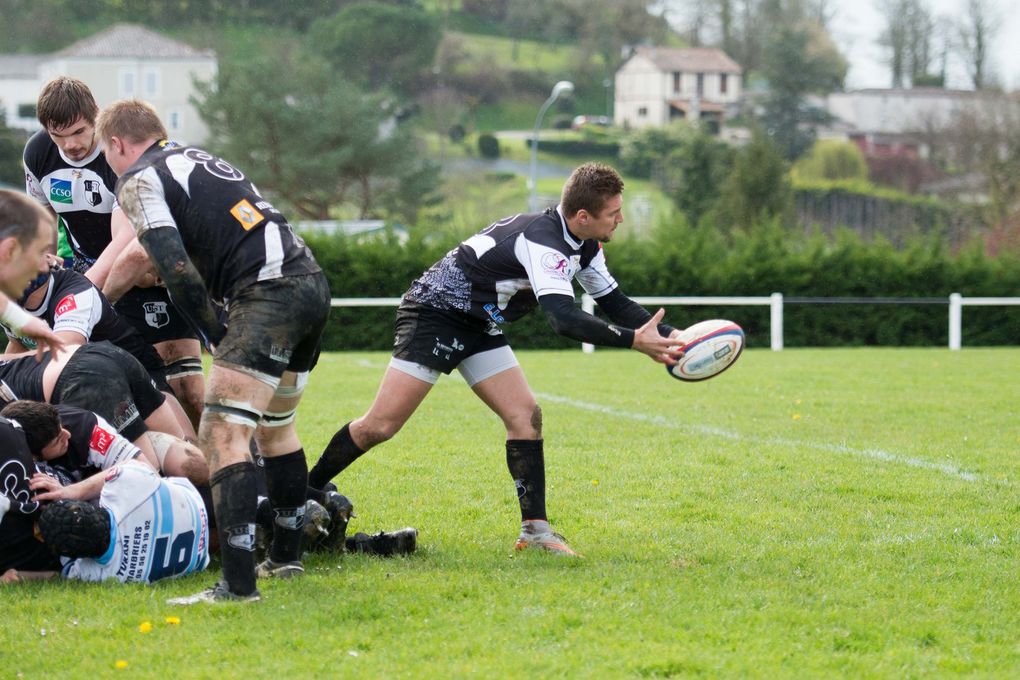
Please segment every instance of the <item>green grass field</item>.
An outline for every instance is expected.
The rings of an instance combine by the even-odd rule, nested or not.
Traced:
[[[404,431],[354,465],[340,481],[358,511],[351,529],[366,531],[412,525],[420,529],[418,554],[389,560],[364,556],[309,556],[304,580],[263,583],[261,604],[172,609],[163,600],[206,587],[218,576],[208,573],[147,587],[54,583],[1,587],[0,677],[309,677],[928,677],[960,674],[1016,678],[1020,663],[1018,567],[1020,350],[789,350],[779,353],[751,349],[730,372],[701,384],[681,384],[636,352],[521,352],[520,359],[543,406],[551,520],[586,558],[578,561],[511,551],[519,517],[503,454],[501,427],[457,377],[443,379]],[[325,355],[311,380],[298,425],[312,460],[338,425],[363,411],[371,400],[388,357],[377,353]]]

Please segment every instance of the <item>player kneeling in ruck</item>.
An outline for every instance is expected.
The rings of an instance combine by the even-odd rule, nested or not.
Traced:
[[[150,582],[204,570],[209,561],[209,527],[205,506],[195,487],[188,480],[178,477],[162,478],[145,462],[133,460],[112,467],[99,479],[98,506],[87,500],[57,500],[44,507],[37,520],[41,537],[54,553],[61,556],[62,575],[67,578],[89,581],[116,579],[122,582]],[[48,578],[58,575],[55,571],[23,572],[11,569],[2,575],[3,583]],[[39,500],[51,500],[49,492],[36,495]]]
[[[136,358],[106,341],[71,347],[55,356],[50,352],[44,353],[40,361],[30,356],[0,362],[0,401],[7,403],[21,399],[76,406],[92,411],[110,423],[117,432],[142,450],[148,460],[157,460],[158,452],[147,431],[163,432],[184,439],[184,432],[162,395]],[[193,447],[180,468],[166,469],[169,474],[187,476],[194,484],[205,485],[209,482],[208,465],[198,449]]]
[[[203,454],[195,445],[167,433],[150,431],[143,435],[151,444],[151,452],[145,452],[121,435],[103,418],[92,411],[65,404],[54,405],[28,400],[17,400],[0,410],[0,415],[20,425],[33,458],[47,469],[52,469],[65,488],[59,498],[73,499],[84,497],[77,492],[77,484],[120,463],[139,458],[168,476],[200,476],[205,468]],[[46,484],[46,491],[56,491],[55,487]],[[33,483],[33,489],[41,488]]]

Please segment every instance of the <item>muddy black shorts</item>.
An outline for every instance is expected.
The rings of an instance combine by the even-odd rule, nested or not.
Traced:
[[[297,373],[309,372],[316,364],[321,350],[321,336],[330,312],[330,296],[328,283],[322,271],[311,274],[291,276],[254,283],[244,288],[234,297],[230,299],[227,310],[227,333],[214,350],[214,362],[224,362],[244,368],[257,375],[262,375],[265,382],[276,382],[285,370]]]
[[[63,403],[92,411],[110,422],[122,436],[132,442],[148,430],[144,420],[163,404],[165,399],[144,368],[132,355],[108,342],[104,341],[84,345],[70,358],[56,381],[51,400],[53,404]]]
[[[198,335],[187,320],[172,303],[166,288],[158,286],[147,288],[133,288],[123,295],[114,306],[117,312],[133,327],[138,331],[146,342],[153,345],[159,342],[186,339],[197,339]]]
[[[478,320],[456,312],[437,309],[402,300],[397,312],[393,354],[395,358],[419,364],[449,374],[467,357],[509,345],[506,338],[493,323]]]

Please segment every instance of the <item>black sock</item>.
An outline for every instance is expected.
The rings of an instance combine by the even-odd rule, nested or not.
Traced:
[[[213,474],[210,481],[213,503],[218,522],[223,578],[232,593],[243,596],[256,592],[254,553],[255,536],[254,523],[257,500],[254,466],[250,461],[227,466]]]
[[[301,556],[301,544],[307,484],[307,463],[303,448],[293,452],[279,456],[263,458],[269,499],[274,511],[273,539],[268,554],[270,559],[278,563],[299,560]]]
[[[516,487],[521,510],[522,520],[546,520],[545,493],[545,478],[543,440],[507,440],[506,445],[507,465]]]
[[[215,531],[217,526],[216,517],[212,494],[211,486],[207,484],[195,485],[197,490],[202,498],[204,504],[206,508],[210,531]]]
[[[350,423],[347,423],[334,435],[322,454],[309,473],[308,480],[308,485],[320,489],[328,482],[345,469],[364,453],[353,441],[349,429]]]

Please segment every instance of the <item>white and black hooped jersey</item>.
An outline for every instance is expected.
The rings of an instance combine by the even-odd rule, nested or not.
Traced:
[[[34,524],[41,508],[40,502],[32,500],[36,492],[30,489],[29,481],[36,470],[24,433],[17,422],[0,417],[0,493],[10,501],[10,507],[0,520],[0,573],[9,568],[32,570],[48,570],[55,566],[47,548],[34,537]]]
[[[608,270],[601,244],[594,240],[577,240],[568,230],[559,207],[537,214],[520,214],[498,221],[463,242],[413,282],[405,296],[407,300],[439,309],[460,311],[472,317],[500,324],[518,319],[537,306],[539,297],[550,294],[574,296],[573,279],[577,280],[588,294],[597,299],[618,287]]]
[[[219,303],[229,300],[234,292],[254,282],[321,271],[311,252],[278,210],[261,196],[253,183],[240,171],[223,160],[197,148],[179,146],[165,139],[152,145],[119,181],[118,195],[127,180],[138,176],[138,191],[121,197],[123,207],[140,233],[150,229],[170,227],[178,230],[189,257],[202,277],[213,300]]]
[[[111,515],[111,540],[108,552],[97,558],[64,559],[63,575],[68,578],[89,581],[116,579],[122,582],[151,582],[203,570],[208,565],[208,519],[206,509],[197,490],[187,479],[178,477],[162,478],[146,464],[131,462],[112,467],[107,474],[98,504]]]
[[[67,452],[62,456],[46,461],[51,465],[56,466],[68,472],[76,482],[95,473],[136,458],[142,453],[134,444],[118,433],[110,423],[94,412],[77,407],[64,404],[58,404],[54,406],[60,417],[62,427],[70,433]]]
[[[41,304],[35,309],[25,308],[28,313],[45,321],[55,332],[72,331],[83,336],[86,341],[96,342],[107,340],[131,354],[148,370],[162,370],[163,362],[154,348],[144,340],[138,331],[119,315],[110,303],[88,278],[72,270],[60,268],[51,272],[48,290]],[[36,342],[30,338],[18,335],[6,326],[0,323],[8,338],[18,340],[25,348],[36,349]]]
[[[66,225],[70,245],[76,257],[92,264],[111,241],[110,215],[117,206],[114,190],[117,178],[107,162],[98,145],[91,155],[80,161],[71,161],[66,158],[44,129],[33,135],[25,147],[24,161],[27,193],[42,205],[52,208]]]

